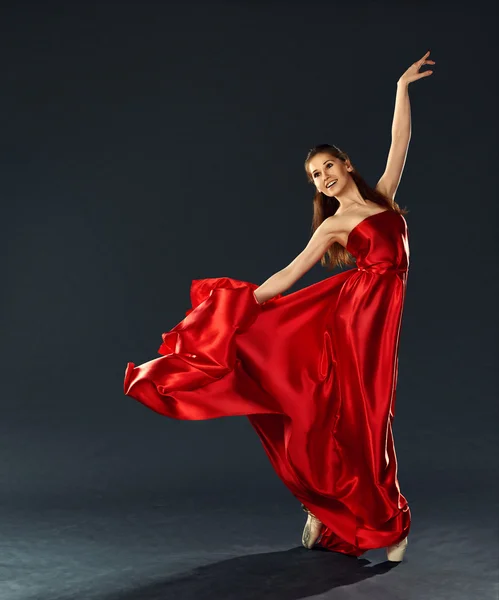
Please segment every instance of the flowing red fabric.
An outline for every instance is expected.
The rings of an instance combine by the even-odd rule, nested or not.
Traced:
[[[366,550],[394,545],[408,535],[411,519],[409,506],[397,483],[397,462],[392,431],[395,408],[399,340],[409,264],[409,243],[406,219],[395,211],[385,210],[366,217],[350,233],[346,248],[356,259],[357,266],[293,293],[277,296],[260,305],[254,296],[255,284],[226,277],[194,280],[191,289],[192,308],[178,325],[164,335],[158,358],[137,366],[128,362],[123,391],[156,412],[176,419],[199,420],[246,414],[259,437],[274,469],[293,495],[324,523],[318,546],[359,557]]]

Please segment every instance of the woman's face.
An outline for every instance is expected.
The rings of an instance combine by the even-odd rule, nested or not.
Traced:
[[[314,156],[308,163],[308,169],[311,179],[318,190],[327,196],[332,197],[337,196],[348,183],[351,178],[350,173],[352,167],[349,159],[345,162],[327,153],[321,153]]]

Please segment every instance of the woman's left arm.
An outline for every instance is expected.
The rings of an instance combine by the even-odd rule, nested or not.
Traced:
[[[431,70],[419,72],[420,68],[426,64],[436,64],[433,60],[428,59],[429,50],[421,59],[412,65],[400,78],[397,83],[397,89],[393,121],[391,134],[392,140],[385,170],[376,187],[382,193],[391,199],[394,198],[399,185],[405,164],[411,135],[411,111],[408,88],[409,83],[432,74]]]

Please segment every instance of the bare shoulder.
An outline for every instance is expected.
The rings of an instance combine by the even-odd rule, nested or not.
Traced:
[[[324,225],[324,232],[327,236],[331,244],[338,243],[345,247],[347,242],[348,236],[350,231],[354,225],[355,216],[352,212],[348,214],[336,214],[326,218],[322,225]]]
[[[348,212],[335,214],[325,219],[321,226],[324,226],[324,233],[331,239],[332,243],[337,242],[344,246],[346,245],[350,232],[362,221],[366,218],[371,216],[379,212],[384,212],[387,207],[382,207],[374,203],[369,203],[368,206]]]
[[[322,222],[320,226],[324,234],[330,238],[334,241],[338,241],[336,238],[342,234],[343,229],[345,225],[345,219],[340,215],[333,215],[328,217]]]
[[[369,212],[365,211],[353,211],[348,213],[339,213],[326,218],[321,225],[324,229],[324,233],[329,236],[335,241],[341,242],[343,237],[348,234],[351,229],[355,226],[356,222],[369,215]]]

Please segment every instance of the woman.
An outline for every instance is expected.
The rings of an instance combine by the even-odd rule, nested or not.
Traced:
[[[374,190],[356,172],[348,156],[335,146],[323,145],[310,150],[305,163],[308,178],[315,186],[313,234],[305,249],[289,264],[260,285],[228,278],[193,280],[191,288],[192,308],[175,328],[164,334],[159,357],[140,366],[128,363],[125,375],[124,392],[159,413],[173,418],[195,420],[245,414],[255,429],[277,474],[309,513],[301,541],[309,549],[315,545],[358,557],[369,549],[386,548],[389,561],[403,560],[410,524],[410,509],[398,486],[396,457],[392,434],[398,366],[399,338],[409,262],[408,232],[403,213],[394,200],[405,162],[410,136],[409,83],[432,73],[418,71],[424,64],[434,64],[427,53],[398,80],[391,146],[386,169]],[[355,257],[357,266],[290,294],[281,295],[318,261],[331,268],[340,264],[352,264]]]

